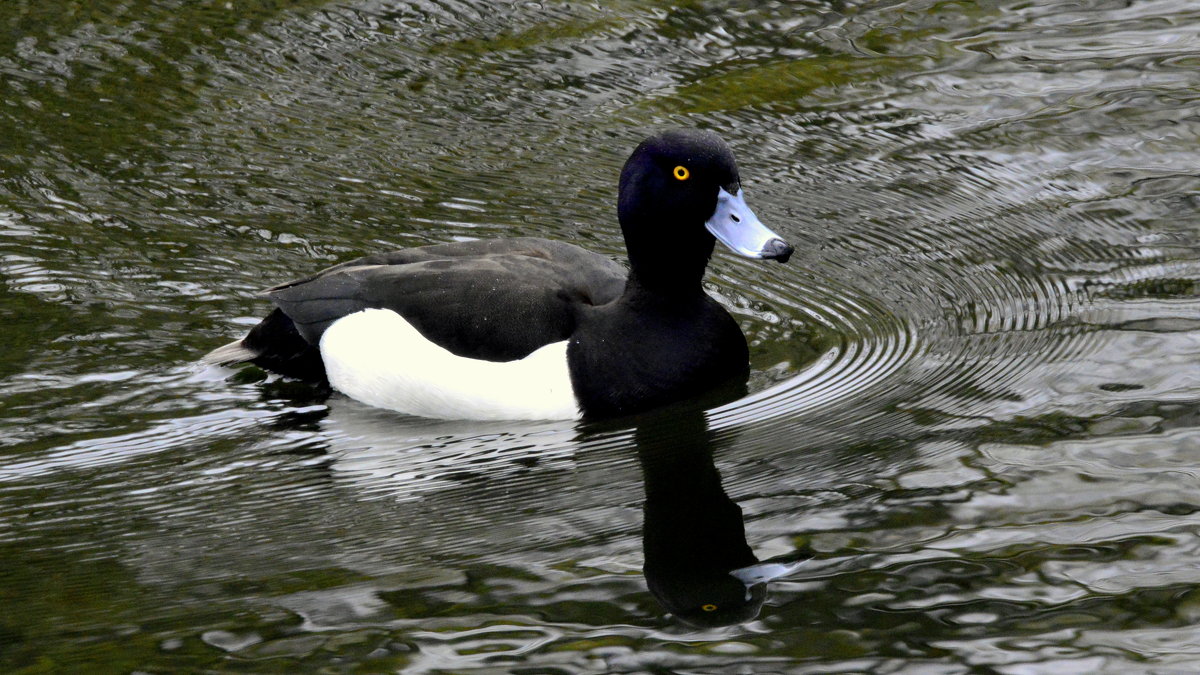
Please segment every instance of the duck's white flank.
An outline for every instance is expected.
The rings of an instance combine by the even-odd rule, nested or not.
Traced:
[[[339,391],[366,404],[424,417],[447,419],[571,419],[580,416],[567,368],[566,341],[548,344],[519,361],[495,362],[459,357],[425,338],[399,314],[386,309],[368,309],[347,316],[333,323],[321,337],[320,348],[330,384]]]

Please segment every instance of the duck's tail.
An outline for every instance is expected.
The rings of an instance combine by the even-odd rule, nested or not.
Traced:
[[[249,362],[268,370],[287,376],[318,383],[326,381],[325,371],[318,347],[309,343],[301,336],[292,320],[277,307],[243,338],[213,350],[203,357],[201,361],[215,365],[230,366]]]
[[[230,366],[253,361],[261,353],[246,347],[244,339],[240,339],[215,349],[204,356],[200,361],[213,365]]]

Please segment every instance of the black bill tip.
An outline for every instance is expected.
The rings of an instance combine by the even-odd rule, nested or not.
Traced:
[[[762,258],[775,260],[781,263],[786,263],[794,252],[794,248],[783,240],[778,238],[773,238],[767,242],[763,248]]]

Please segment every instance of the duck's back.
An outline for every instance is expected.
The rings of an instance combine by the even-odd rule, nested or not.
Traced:
[[[501,240],[478,240],[411,248],[363,257],[323,270],[315,275],[274,287],[266,292],[277,308],[240,343],[224,348],[229,360],[247,360],[286,375],[320,381],[326,377],[318,346],[330,325],[369,308],[395,312],[431,342],[457,356],[500,362],[522,359],[547,344],[566,340],[575,328],[579,306],[611,303],[623,290],[626,273],[615,261],[570,244],[536,238],[518,238]],[[220,349],[211,360],[221,360]]]

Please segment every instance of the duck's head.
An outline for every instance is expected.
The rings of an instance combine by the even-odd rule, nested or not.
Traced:
[[[631,262],[636,272],[642,259],[655,258],[656,262],[645,261],[645,267],[660,267],[664,258],[699,262],[701,273],[717,239],[741,256],[786,262],[794,248],[762,224],[745,202],[736,163],[729,146],[714,132],[694,129],[674,129],[655,134],[639,144],[625,164],[620,179],[619,216]]]

